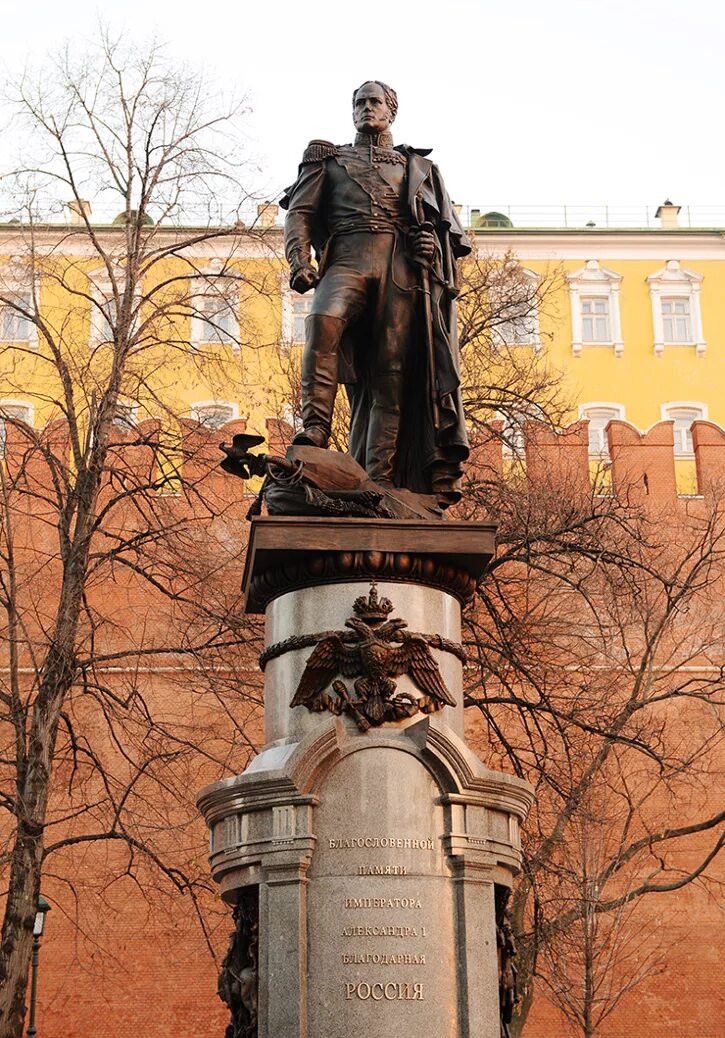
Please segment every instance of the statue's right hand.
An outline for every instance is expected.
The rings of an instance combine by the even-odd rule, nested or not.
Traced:
[[[315,287],[319,279],[317,272],[312,266],[306,266],[300,268],[293,273],[290,280],[291,287],[295,291],[302,294]]]

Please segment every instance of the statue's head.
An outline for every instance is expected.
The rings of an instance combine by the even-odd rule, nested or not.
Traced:
[[[391,87],[380,81],[367,81],[353,92],[353,119],[356,130],[363,133],[372,134],[377,134],[387,131],[396,117],[398,106],[397,94]]]

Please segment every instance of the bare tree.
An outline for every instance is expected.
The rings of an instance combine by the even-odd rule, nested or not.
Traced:
[[[210,476],[210,436],[178,413],[183,399],[174,389],[191,364],[212,398],[230,396],[215,387],[242,384],[240,347],[262,344],[262,333],[244,315],[248,298],[266,291],[263,279],[241,253],[249,234],[239,222],[239,207],[246,204],[234,133],[242,108],[234,103],[225,108],[201,78],[171,65],[158,46],[140,51],[104,36],[94,53],[77,58],[70,53],[17,87],[17,114],[31,162],[4,177],[7,204],[16,217],[3,233],[2,253],[11,258],[0,273],[1,352],[4,452],[0,473],[0,601],[4,654],[0,694],[0,806],[4,811],[2,867],[7,890],[0,948],[0,1033],[8,1038],[21,1036],[36,901],[43,873],[54,873],[72,892],[75,878],[61,867],[72,848],[101,841],[123,849],[115,867],[136,880],[151,867],[171,888],[194,896],[205,885],[196,850],[178,839],[190,817],[189,789],[246,753],[244,724],[259,706],[253,685],[246,701],[221,680],[212,662],[235,645],[241,660],[257,632],[232,621],[244,524],[237,492]],[[186,668],[215,676],[202,706],[188,685],[170,705],[148,672]],[[91,195],[107,207],[105,225],[96,223],[85,200]],[[36,412],[35,424],[12,401],[30,401]],[[72,222],[57,223],[62,204],[72,201]],[[195,711],[203,714],[204,738],[191,721]],[[228,415],[203,415],[213,425]]]
[[[703,880],[725,841],[725,815],[711,797],[723,732],[719,713],[725,688],[722,658],[722,590],[725,573],[725,510],[719,496],[670,513],[645,508],[621,486],[618,497],[601,495],[591,484],[549,474],[546,481],[515,472],[503,480],[483,469],[470,487],[469,504],[499,522],[499,551],[467,622],[469,650],[475,663],[469,671],[468,702],[479,709],[487,755],[534,783],[537,805],[527,823],[524,872],[511,902],[518,939],[521,1000],[513,1030],[519,1034],[532,1004],[536,976],[545,976],[553,984],[552,963],[566,958],[573,941],[624,931],[623,910],[648,894],[664,894]],[[581,859],[582,832],[597,851],[579,888],[561,886],[569,863]],[[614,999],[616,980],[610,976],[608,1002]]]
[[[659,927],[647,921],[637,909],[642,902],[624,903],[608,911],[600,912],[600,879],[609,859],[605,813],[600,803],[592,816],[582,809],[568,841],[567,854],[558,867],[556,886],[552,882],[548,900],[557,902],[555,911],[570,911],[575,920],[541,948],[538,972],[549,996],[575,1031],[587,1038],[593,1038],[600,1026],[636,988],[650,977],[664,970],[668,951]]]
[[[521,454],[523,425],[529,419],[543,420],[553,427],[561,427],[573,405],[560,374],[548,361],[547,340],[559,317],[558,304],[565,281],[562,269],[556,264],[539,273],[525,269],[513,253],[486,253],[474,241],[474,253],[461,266],[458,301],[459,339],[462,355],[462,390],[466,416],[475,441],[493,436],[502,440],[509,453]]]

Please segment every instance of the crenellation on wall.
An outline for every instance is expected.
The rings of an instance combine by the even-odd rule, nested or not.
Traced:
[[[266,427],[268,449],[268,453],[284,456],[288,447],[292,441],[294,431],[290,423],[282,419],[274,418],[267,418],[265,423]]]
[[[114,426],[111,433],[111,458],[108,465],[113,476],[123,472],[148,482],[167,460],[169,470],[192,483],[224,478],[220,488],[228,487],[227,478],[218,465],[222,458],[220,443],[230,443],[235,434],[247,431],[248,420],[236,417],[215,430],[191,418],[179,418],[178,435],[165,434],[161,418],[148,418],[131,427]],[[631,501],[658,507],[675,507],[678,501],[673,421],[660,421],[643,432],[627,421],[615,419],[607,427],[613,492]],[[527,421],[523,428],[526,478],[586,495],[593,490],[592,458],[588,449],[588,421],[583,418],[558,431],[538,420]],[[33,478],[47,480],[47,462],[37,444],[51,450],[53,456],[71,458],[71,435],[66,420],[58,419],[37,430],[20,422],[5,423],[4,462],[14,471],[22,464]],[[705,420],[693,422],[692,431],[698,495],[706,495],[725,482],[725,428]],[[501,436],[504,424],[499,419],[471,435],[471,454],[465,471],[469,483],[506,481],[508,471]],[[260,444],[260,451],[283,456],[293,437],[293,427],[284,420],[266,418],[266,443]],[[238,497],[240,489],[238,480],[233,486]]]
[[[221,443],[231,443],[233,436],[246,431],[248,421],[244,418],[235,418],[216,428],[211,428],[193,419],[180,419],[181,438],[180,463],[184,478],[192,482],[208,479],[211,473],[218,469],[219,464],[223,457],[220,446]]]
[[[524,423],[524,436],[527,477],[533,481],[547,482],[553,486],[566,486],[576,494],[589,494],[591,484],[588,454],[588,420],[578,420],[561,430],[555,430],[545,423],[537,420],[531,420]]]
[[[480,427],[469,433],[471,443],[469,460],[466,466],[467,478],[472,482],[498,481],[503,478],[503,449],[502,436],[504,424],[502,420],[493,420],[484,427]]]
[[[694,422],[692,426],[692,436],[694,449],[699,493],[707,497],[712,495],[718,487],[725,487],[725,429],[709,421],[700,420]]]
[[[677,497],[674,451],[673,421],[662,421],[643,432],[624,420],[611,420],[607,427],[609,451],[612,462],[612,481],[615,495],[625,495],[631,500],[662,507],[674,507]]]

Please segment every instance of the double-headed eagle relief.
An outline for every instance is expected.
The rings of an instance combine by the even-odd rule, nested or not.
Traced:
[[[448,690],[429,646],[429,641],[447,650],[452,643],[442,644],[444,640],[406,631],[407,622],[399,618],[387,619],[395,607],[387,597],[379,597],[374,582],[368,596],[358,596],[353,605],[355,615],[345,622],[346,630],[319,635],[291,703],[292,707],[304,705],[311,710],[351,714],[362,731],[387,721],[396,721],[419,712],[431,713],[446,705],[455,707],[455,701]],[[394,678],[407,673],[423,694],[417,698],[409,692],[398,692]],[[351,690],[339,676],[355,679]]]

